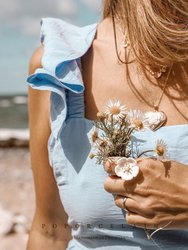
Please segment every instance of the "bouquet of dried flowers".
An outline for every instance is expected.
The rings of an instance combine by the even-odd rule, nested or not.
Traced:
[[[154,149],[149,149],[143,152],[139,152],[136,148],[135,150],[132,143],[132,137],[135,131],[139,131],[141,132],[147,129],[152,129],[156,127],[159,128],[160,119],[158,119],[159,111],[156,117],[154,112],[144,113],[139,110],[127,110],[126,106],[121,104],[120,101],[109,101],[104,108],[105,109],[97,114],[97,119],[94,123],[94,130],[92,134],[92,140],[93,144],[92,149],[93,153],[90,154],[90,158],[96,158],[99,165],[107,159],[107,158],[113,161],[113,157],[117,157],[119,158],[116,162],[115,167],[115,171],[116,175],[120,177],[124,180],[131,180],[137,176],[139,172],[139,168],[135,159],[140,157],[148,153],[153,153],[148,157],[152,157],[158,159],[162,159],[167,158],[167,147],[166,143],[162,140],[157,140],[156,145]],[[159,228],[150,234],[145,228],[145,231],[148,239],[151,239],[154,234],[158,231],[163,229],[171,223],[170,222],[162,228]]]
[[[132,147],[132,142],[131,144],[132,137],[135,131],[144,131],[144,130],[152,127],[151,123],[146,114],[138,110],[128,110],[125,105],[123,105],[118,101],[109,101],[106,105],[103,110],[97,114],[97,119],[94,123],[94,130],[92,134],[93,149],[93,153],[90,154],[90,158],[96,158],[96,163],[100,164],[108,158],[121,157],[118,162],[115,170],[117,175],[121,177],[122,179],[129,180],[137,176],[139,170],[138,169],[135,158],[139,158],[146,153],[153,152],[152,156],[161,159],[166,158],[167,154],[167,146],[163,140],[157,140],[155,149],[148,150],[138,154],[138,151]]]

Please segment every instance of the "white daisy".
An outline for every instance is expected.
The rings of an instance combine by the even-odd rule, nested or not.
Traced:
[[[139,110],[130,110],[128,113],[128,114],[127,118],[129,122],[131,127],[135,128],[137,130],[142,131],[149,127],[148,123],[148,120],[145,115],[144,113]]]
[[[156,145],[155,150],[154,150],[156,154],[154,155],[158,158],[156,159],[163,159],[168,158],[167,151],[168,153],[168,149],[167,145],[164,140],[160,139],[158,139],[156,143]]]
[[[115,101],[109,100],[111,101],[108,101],[104,109],[104,113],[109,117],[113,117],[116,120],[118,120],[122,118],[126,117],[127,113],[127,109],[125,105],[122,105],[120,101],[116,100]]]
[[[128,158],[122,157],[117,161],[117,165],[115,167],[115,172],[117,176],[124,180],[131,180],[137,176],[139,172],[139,167],[137,165],[137,161],[132,158]]]

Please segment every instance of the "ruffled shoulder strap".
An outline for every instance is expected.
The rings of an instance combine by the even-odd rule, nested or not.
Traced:
[[[82,27],[78,27],[65,22],[63,20],[52,18],[43,18],[41,22],[41,41],[44,46],[44,52],[42,60],[43,69],[37,69],[35,73],[29,76],[27,80],[31,86],[31,87],[45,89],[53,91],[61,95],[62,90],[60,89],[63,87],[71,90],[76,93],[81,93],[84,89],[81,73],[79,71],[80,68],[77,61],[81,56],[85,54],[91,45],[95,35],[96,31],[97,23]],[[58,89],[54,89],[55,86]]]
[[[80,64],[80,58],[87,52],[91,45],[94,39],[97,27],[97,23],[90,25],[82,27],[78,27],[63,21],[59,19],[53,18],[43,18],[41,22],[41,42],[44,47],[44,53],[42,59],[42,68],[36,69],[35,73],[29,76],[27,80],[30,86],[35,89],[44,90],[49,90],[57,96],[51,95],[51,107],[53,111],[54,99],[60,98],[62,103],[61,110],[55,114],[53,112],[51,113],[52,127],[52,131],[55,135],[57,137],[61,127],[65,120],[67,111],[65,88],[75,93],[82,93],[84,90],[83,80],[82,78]]]

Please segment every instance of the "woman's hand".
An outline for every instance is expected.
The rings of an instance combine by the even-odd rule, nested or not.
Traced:
[[[176,229],[179,228],[188,228],[188,166],[172,161],[160,161],[153,159],[138,159],[137,161],[140,171],[138,176],[134,179],[130,181],[125,181],[115,175],[114,168],[116,164],[108,160],[104,164],[105,169],[109,175],[105,182],[104,187],[106,191],[115,194],[115,202],[118,207],[126,209],[126,219],[127,223],[138,227],[150,229],[154,229],[168,225],[166,228]],[[128,199],[124,200],[125,196]]]

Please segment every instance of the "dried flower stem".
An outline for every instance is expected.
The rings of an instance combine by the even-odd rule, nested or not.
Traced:
[[[139,158],[144,154],[146,153],[155,152],[154,150],[148,150],[144,151],[137,156]]]

